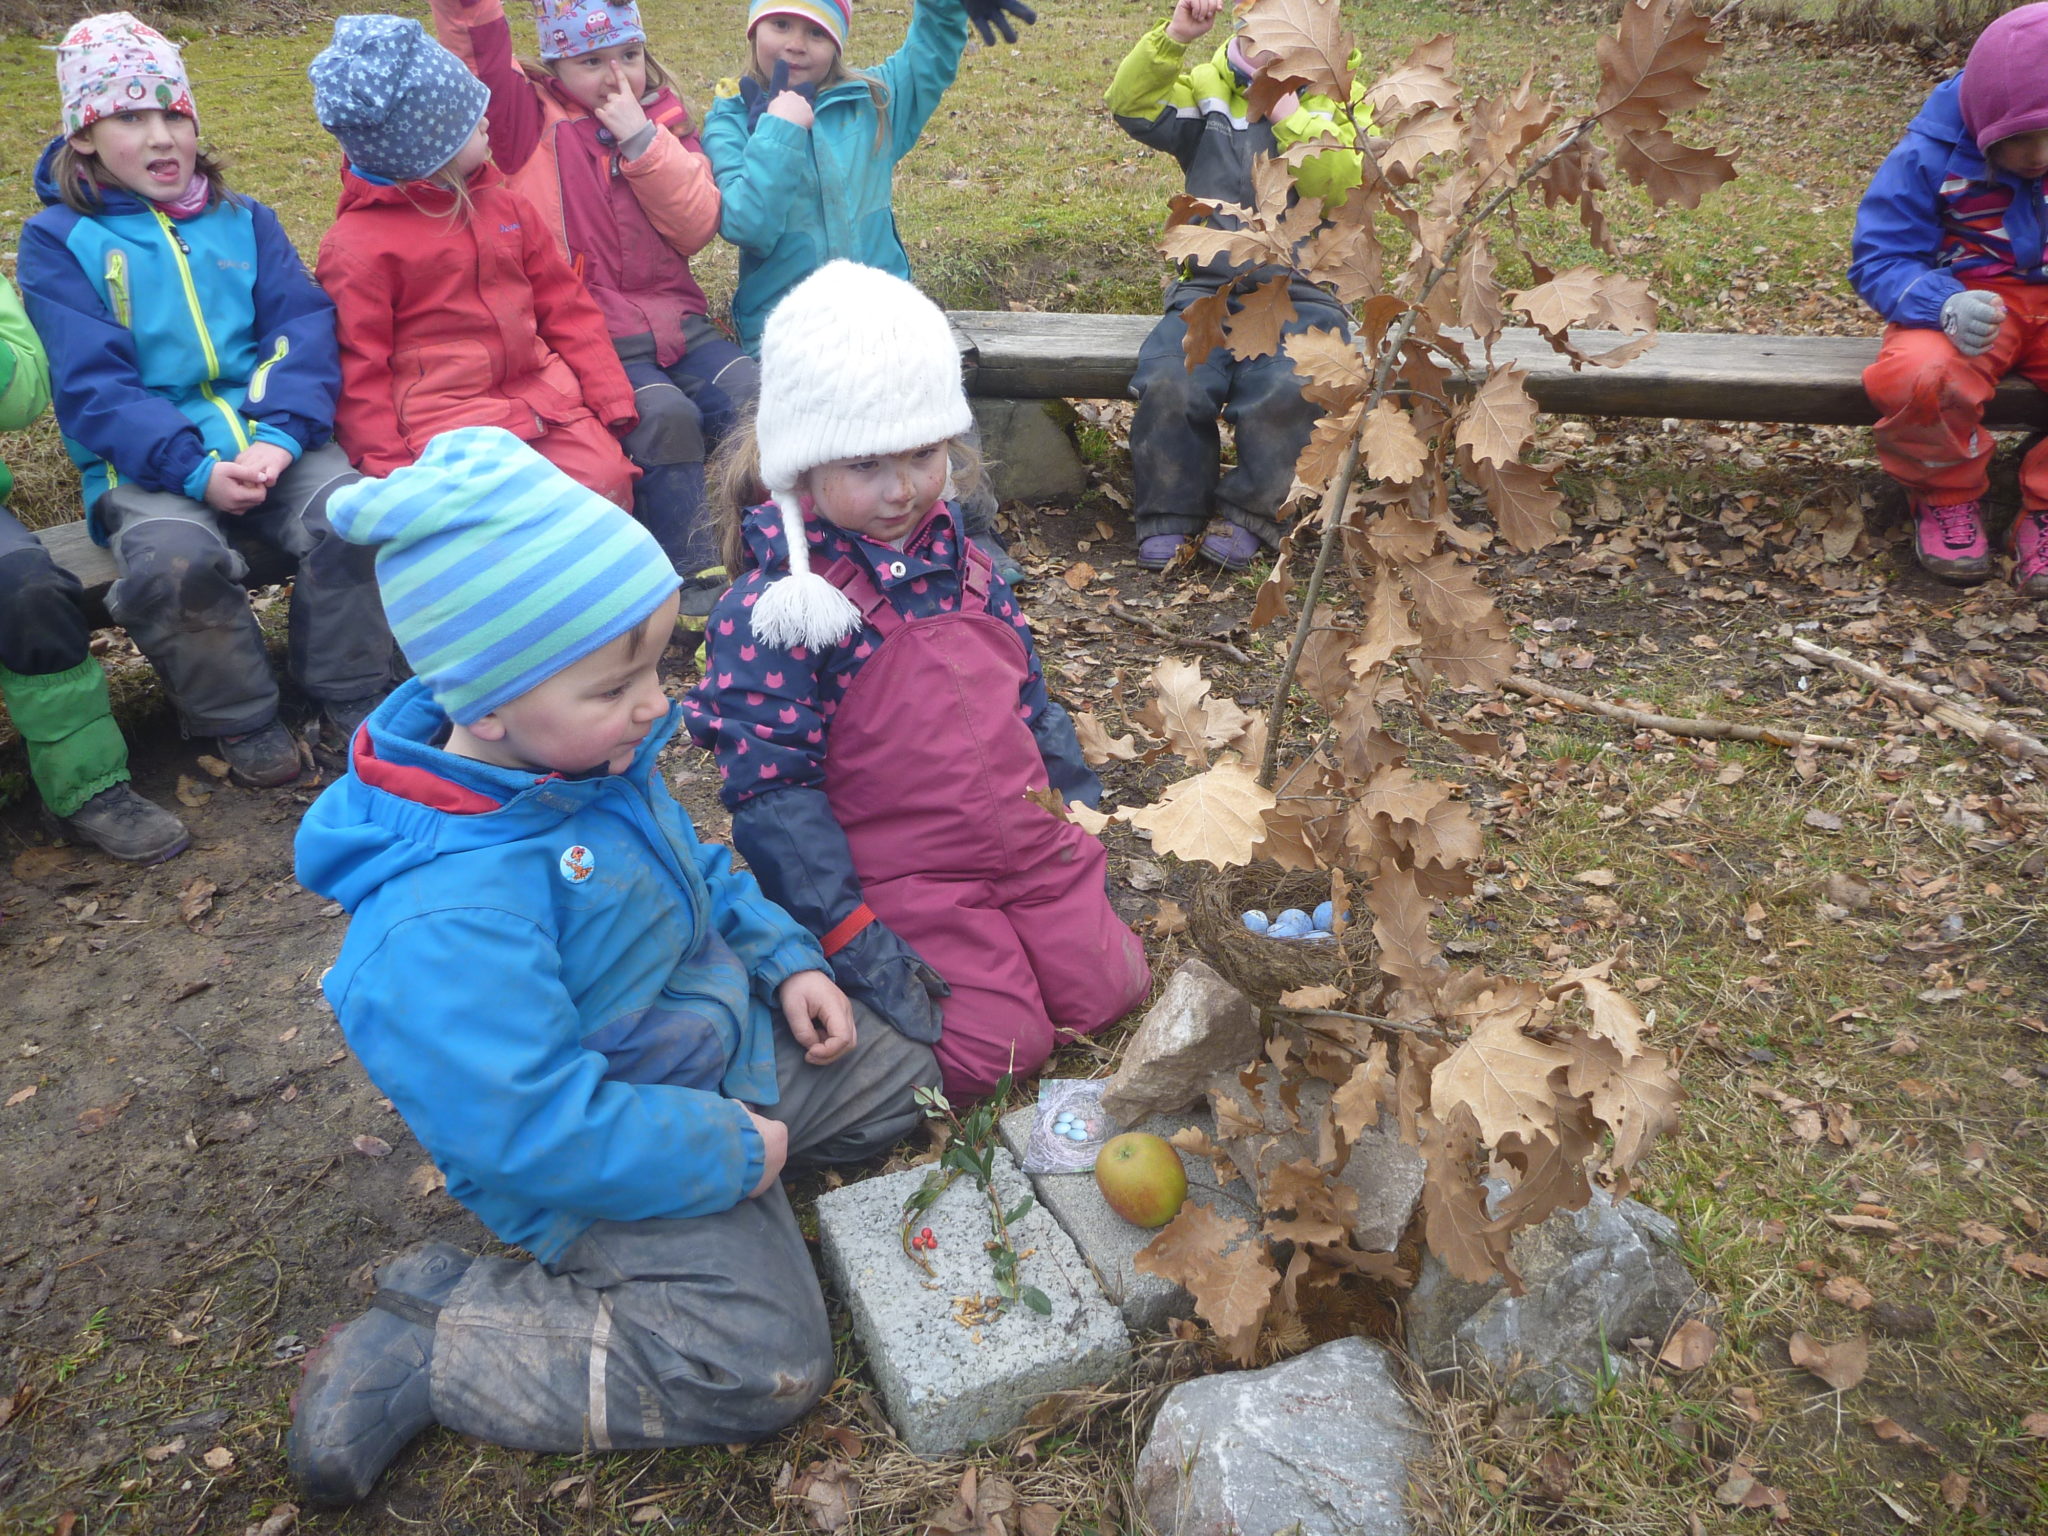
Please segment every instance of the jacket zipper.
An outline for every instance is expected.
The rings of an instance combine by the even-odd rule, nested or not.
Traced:
[[[257,369],[252,377],[246,396],[251,403],[260,403],[265,396],[268,376],[273,367],[284,360],[288,353],[288,337],[279,335],[272,355]]]
[[[219,410],[239,448],[247,449],[250,440],[239,414],[212,389],[212,382],[219,377],[219,360],[207,327],[188,260],[190,248],[169,217],[158,208],[152,210],[171,248],[206,365],[206,378],[199,383],[200,393]]]
[[[127,259],[125,251],[118,247],[110,247],[107,252],[104,269],[104,277],[112,310],[118,324],[125,328],[131,327],[132,309],[128,285]]]

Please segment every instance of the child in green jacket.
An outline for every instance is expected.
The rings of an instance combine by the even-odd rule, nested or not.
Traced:
[[[184,850],[190,837],[178,818],[137,794],[130,786],[125,742],[111,714],[105,674],[88,650],[92,627],[78,578],[57,565],[43,545],[3,504],[13,485],[10,471],[0,462],[0,696],[27,747],[31,774],[45,804],[66,834],[126,861],[155,864]],[[42,414],[50,398],[48,360],[12,286],[0,280],[0,430],[21,430]]]

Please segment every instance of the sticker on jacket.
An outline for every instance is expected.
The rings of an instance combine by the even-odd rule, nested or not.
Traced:
[[[559,860],[559,869],[563,878],[572,885],[579,885],[589,880],[595,871],[595,858],[591,850],[583,845],[573,845],[563,851]]]

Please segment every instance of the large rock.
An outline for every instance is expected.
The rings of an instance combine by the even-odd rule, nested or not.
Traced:
[[[1340,1339],[1262,1371],[1215,1375],[1176,1386],[1161,1409],[1136,1468],[1134,1486],[1159,1536],[1403,1536],[1412,1529],[1405,1503],[1409,1464],[1428,1444],[1397,1384],[1386,1350],[1356,1337]]]
[[[1204,961],[1191,957],[1174,972],[1162,993],[1125,1046],[1121,1064],[1102,1094],[1103,1107],[1122,1124],[1133,1125],[1152,1115],[1176,1113],[1199,1101],[1211,1076],[1236,1072],[1257,1057],[1263,1047],[1255,1005]]]
[[[1034,399],[975,398],[970,405],[981,436],[981,447],[995,494],[1000,501],[1022,501],[1033,505],[1074,500],[1088,488],[1088,472],[1072,437],[1054,413],[1065,405]]]
[[[1516,1238],[1511,1254],[1527,1288],[1523,1297],[1509,1296],[1503,1281],[1478,1284],[1455,1279],[1435,1256],[1429,1255],[1404,1306],[1409,1354],[1437,1385],[1446,1385],[1462,1370],[1481,1363],[1510,1378],[1509,1395],[1553,1411],[1587,1412],[1602,1370],[1628,1372],[1635,1368],[1628,1344],[1633,1337],[1660,1340],[1695,1303],[1699,1289],[1677,1254],[1678,1228],[1669,1218],[1631,1199],[1618,1203],[1596,1186],[1591,1203],[1579,1211],[1561,1211]]]
[[[1057,1221],[1041,1204],[1010,1225],[1013,1244],[1024,1257],[1019,1278],[1043,1292],[1053,1307],[1049,1317],[1015,1304],[988,1318],[962,1304],[995,1291],[992,1261],[984,1247],[991,1226],[986,1200],[970,1178],[959,1178],[920,1219],[940,1240],[926,1256],[936,1275],[930,1280],[901,1250],[900,1225],[903,1201],[921,1185],[928,1169],[915,1167],[829,1190],[816,1201],[817,1222],[828,1270],[851,1313],[853,1327],[892,1423],[908,1449],[922,1456],[949,1455],[1016,1427],[1038,1399],[1055,1390],[1099,1384],[1124,1363],[1130,1340],[1116,1306],[1106,1298]],[[1008,1153],[998,1150],[994,1183],[1006,1210],[1021,1202],[1031,1187]]]
[[[1391,1116],[1383,1113],[1378,1125],[1362,1129],[1338,1178],[1358,1195],[1354,1240],[1358,1248],[1381,1252],[1395,1250],[1420,1199],[1425,1169],[1420,1153],[1400,1139]],[[1261,1083],[1261,1103],[1255,1107],[1235,1074],[1212,1082],[1209,1102],[1229,1098],[1242,1109],[1257,1107],[1266,1125],[1284,1127],[1272,1134],[1223,1139],[1221,1143],[1247,1182],[1257,1188],[1263,1176],[1279,1165],[1299,1159],[1316,1160],[1318,1148],[1315,1131],[1335,1091],[1325,1080],[1311,1077],[1300,1083],[1296,1104],[1302,1131],[1292,1130],[1270,1073]]]

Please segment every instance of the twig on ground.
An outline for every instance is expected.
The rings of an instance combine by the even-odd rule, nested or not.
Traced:
[[[1327,1008],[1297,1008],[1275,1004],[1275,1010],[1302,1018],[1328,1017],[1366,1023],[1377,1027],[1441,1041],[1451,1039],[1446,1033],[1432,1026]],[[1328,1032],[1314,1030],[1309,1024],[1303,1026],[1320,1035]]]
[[[1936,694],[1924,686],[1898,678],[1873,665],[1796,636],[1789,643],[1798,654],[1827,664],[1871,683],[1928,716],[2013,759],[2048,760],[2048,745],[2033,737]]]
[[[1803,747],[1845,752],[1859,751],[1865,744],[1850,738],[1809,733],[1793,727],[1758,725],[1712,719],[1665,716],[1603,701],[1592,696],[1513,675],[1501,682],[1504,689],[1571,708],[1594,713],[1642,728],[1699,739],[1732,739],[1756,742],[1787,748]]]
[[[1217,651],[1244,665],[1252,665],[1251,658],[1240,649],[1224,641],[1185,635],[1112,601],[1108,605],[1108,611],[1123,620],[1175,644]]]

